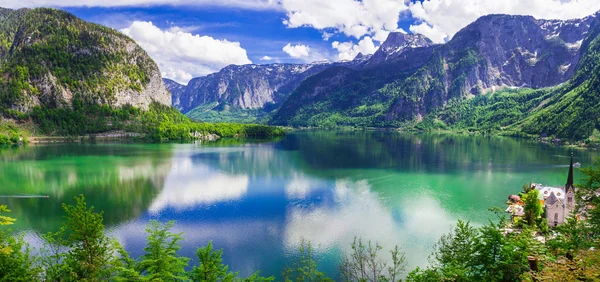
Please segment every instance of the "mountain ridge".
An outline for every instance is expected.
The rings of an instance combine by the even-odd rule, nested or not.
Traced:
[[[353,79],[346,79],[349,84],[343,87],[355,89],[360,95],[349,95],[347,91],[334,90],[325,94],[310,87],[306,81],[298,87],[283,104],[270,121],[274,124],[300,126],[338,126],[342,125],[363,126],[399,127],[408,122],[420,120],[434,110],[443,107],[452,99],[462,99],[483,94],[500,88],[529,86],[536,88],[548,87],[563,83],[572,76],[579,57],[579,42],[586,33],[593,16],[571,21],[538,20],[530,16],[488,15],[481,18],[461,30],[448,43],[416,48],[410,50],[430,49],[421,55],[420,60],[426,62],[409,74],[400,75],[403,64],[414,63],[415,58],[399,58],[393,62],[398,68],[390,68],[397,75],[383,76],[371,76],[363,81],[384,79],[380,86],[364,85]],[[333,75],[322,72],[316,77],[323,76],[320,83],[311,83],[322,88]],[[366,68],[353,75],[361,77],[368,76],[371,71]],[[559,31],[559,37],[553,37],[555,29]],[[337,76],[344,77],[349,74],[340,72]]]

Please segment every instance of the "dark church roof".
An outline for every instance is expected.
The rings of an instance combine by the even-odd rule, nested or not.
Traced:
[[[551,192],[550,196],[545,200],[545,203],[548,205],[552,205],[558,201],[559,201],[559,200],[554,193],[555,192]]]
[[[574,185],[573,168],[573,153],[571,152],[570,164],[568,176],[567,182],[565,186],[565,192],[569,192],[570,188],[571,190],[572,188],[574,193],[574,188],[573,183]]]

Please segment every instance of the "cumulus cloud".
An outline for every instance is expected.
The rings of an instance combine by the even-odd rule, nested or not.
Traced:
[[[289,43],[283,47],[282,50],[289,55],[294,58],[308,58],[310,54],[310,47],[306,45],[300,45],[302,44],[295,45],[291,45],[291,43]]]
[[[95,0],[22,0],[18,1],[10,0],[0,0],[0,6],[10,8],[37,7],[46,6],[59,7],[105,7],[128,6],[174,5],[197,6],[220,6],[259,10],[272,9],[279,9],[279,4],[274,0],[121,0],[117,1]]]
[[[423,1],[417,1],[411,4],[409,9],[413,18],[417,19],[422,22],[410,26],[410,31],[420,33],[439,43],[451,38],[458,31],[481,16],[491,14],[531,15],[537,18],[546,19],[566,19],[581,18],[600,10],[600,1],[596,0],[506,0],[501,1],[493,0],[427,0]]]
[[[365,36],[363,39],[358,42],[358,44],[354,44],[351,42],[347,42],[341,43],[335,40],[332,44],[332,47],[338,51],[338,60],[352,60],[359,53],[368,54],[372,54],[376,51],[378,47],[376,47],[373,41],[369,36]]]
[[[269,56],[265,56],[267,55],[263,56],[260,60],[265,61],[269,61],[273,60],[273,58]]]
[[[390,31],[398,29],[397,23],[399,19],[400,13],[408,9],[404,1],[392,0],[365,0],[361,1],[353,0],[331,0],[327,1],[317,0],[281,0],[281,6],[286,12],[286,19],[282,22],[290,28],[303,27],[312,27],[320,30],[331,29],[359,39],[365,35],[372,35],[382,30]],[[326,38],[331,37],[328,35],[323,37]]]
[[[437,26],[430,26],[427,22],[423,22],[421,23],[417,25],[412,25],[410,26],[410,30],[412,33],[421,34],[427,37],[436,43],[443,43],[451,38],[442,30]]]
[[[196,35],[176,29],[162,30],[156,26],[151,22],[139,21],[135,21],[128,27],[120,31],[133,38],[157,63],[163,76],[167,77],[182,83],[187,83],[192,77],[204,75],[215,72],[228,65],[233,64],[248,64],[252,63],[248,58],[245,49],[240,46],[239,42],[234,42],[216,39],[208,36],[204,36]]]

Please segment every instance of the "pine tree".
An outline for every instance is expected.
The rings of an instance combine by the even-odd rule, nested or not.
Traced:
[[[170,221],[162,226],[158,221],[152,221],[146,226],[146,231],[149,235],[147,239],[147,246],[143,249],[146,253],[142,256],[138,266],[141,274],[144,281],[186,281],[187,277],[184,269],[187,265],[189,259],[178,255],[177,252],[180,248],[179,242],[183,239],[181,233],[176,234],[169,231],[174,226],[174,221]]]

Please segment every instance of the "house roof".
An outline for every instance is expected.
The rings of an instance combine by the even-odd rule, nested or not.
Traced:
[[[548,205],[552,205],[556,203],[558,201],[560,201],[554,193],[555,192],[551,192],[550,196],[545,200],[545,203]]]
[[[544,186],[541,184],[535,184],[536,189],[538,189],[539,193],[539,199],[542,200],[548,198],[553,192],[557,198],[561,200],[564,200],[565,196],[565,192],[563,188],[558,187]]]

